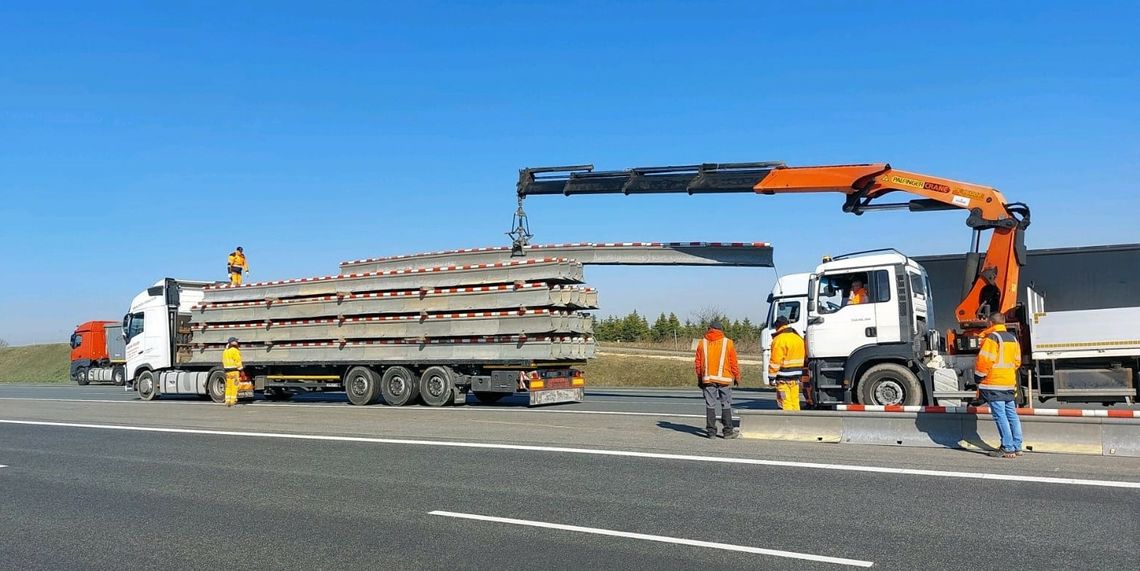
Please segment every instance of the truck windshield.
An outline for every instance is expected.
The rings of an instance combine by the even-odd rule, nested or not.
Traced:
[[[776,320],[780,317],[786,317],[790,323],[794,324],[798,322],[800,317],[801,305],[800,301],[790,300],[784,301],[777,301],[771,304],[768,317],[767,326],[772,328]]]
[[[70,341],[70,345],[72,349],[78,348],[82,343],[82,336],[77,333],[71,336]]]

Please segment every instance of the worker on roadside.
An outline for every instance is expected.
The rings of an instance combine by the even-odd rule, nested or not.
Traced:
[[[801,411],[800,402],[801,382],[805,375],[806,346],[803,338],[791,327],[787,317],[781,316],[774,321],[775,332],[772,339],[770,357],[768,365],[768,384],[776,388],[776,396],[779,407],[785,411]]]
[[[723,325],[717,320],[713,320],[703,338],[699,340],[695,360],[695,368],[698,386],[702,389],[706,407],[706,438],[713,438],[717,436],[716,420],[718,404],[721,410],[721,421],[723,429],[723,438],[730,439],[740,438],[740,431],[733,425],[732,414],[732,387],[740,384],[741,374],[734,342],[723,333]]]
[[[975,364],[975,376],[980,396],[989,406],[991,415],[995,422],[1001,439],[1001,447],[989,453],[991,457],[1012,458],[1022,455],[1022,429],[1015,400],[1015,394],[1022,353],[1020,345],[1015,335],[1006,329],[1004,315],[996,312],[989,317],[990,326],[981,332],[982,343]]]
[[[241,353],[239,347],[239,340],[235,337],[229,337],[227,344],[227,348],[223,351],[222,358],[222,363],[225,373],[225,381],[224,404],[228,407],[234,406],[237,402],[239,387],[244,370]]]
[[[868,303],[869,297],[866,289],[865,289],[863,281],[859,279],[852,280],[850,295],[847,304],[848,305],[856,305]]]
[[[229,254],[227,264],[227,269],[229,276],[231,285],[242,285],[243,273],[248,273],[249,269],[248,262],[240,245],[234,251]]]

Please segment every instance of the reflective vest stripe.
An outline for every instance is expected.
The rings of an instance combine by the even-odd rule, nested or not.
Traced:
[[[705,369],[703,379],[706,381],[717,381],[732,382],[733,379],[724,376],[724,369],[726,362],[728,340],[727,337],[721,339],[720,361],[716,375],[709,375],[708,340],[701,338],[703,356],[703,365]]]

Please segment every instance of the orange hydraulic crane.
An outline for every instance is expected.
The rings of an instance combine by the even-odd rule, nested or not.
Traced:
[[[592,165],[521,169],[517,188],[518,208],[510,235],[518,252],[532,238],[522,202],[531,195],[640,194],[673,193],[701,194],[753,192],[763,194],[838,192],[846,195],[842,210],[857,215],[876,210],[901,209],[917,212],[963,209],[969,212],[966,223],[973,231],[971,249],[968,253],[962,300],[955,311],[960,331],[950,333],[951,347],[966,349],[965,340],[985,327],[987,314],[996,311],[1012,315],[1018,304],[1018,279],[1026,258],[1024,231],[1030,224],[1030,209],[1025,203],[1009,202],[994,188],[894,169],[886,163],[823,166],[789,167],[780,161],[636,168],[620,171],[594,171]],[[880,198],[892,192],[906,192],[920,197],[904,202],[885,204],[877,203]],[[980,252],[981,232],[994,230],[983,258]]]

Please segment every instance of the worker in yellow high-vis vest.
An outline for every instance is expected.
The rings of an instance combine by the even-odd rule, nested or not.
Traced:
[[[706,406],[706,437],[713,438],[717,437],[716,410],[718,404],[721,410],[721,421],[723,429],[723,438],[730,439],[739,438],[740,432],[734,425],[732,419],[732,386],[740,384],[741,374],[734,342],[724,334],[722,325],[719,321],[713,320],[703,338],[698,341],[695,360],[697,383],[702,390]]]
[[[227,269],[231,285],[242,285],[243,273],[249,273],[249,266],[242,247],[238,246],[232,253],[228,255],[227,262]]]
[[[797,411],[801,409],[800,404],[801,381],[804,377],[806,353],[806,346],[802,337],[791,327],[788,318],[781,316],[773,324],[776,330],[772,339],[768,368],[768,380],[770,385],[775,387],[777,392],[777,402],[781,409],[787,411]]]
[[[241,353],[239,347],[239,340],[235,337],[229,337],[227,344],[227,348],[223,351],[222,358],[222,365],[224,369],[226,378],[224,397],[224,402],[225,406],[229,407],[237,404],[238,393],[242,375],[244,370]]]

